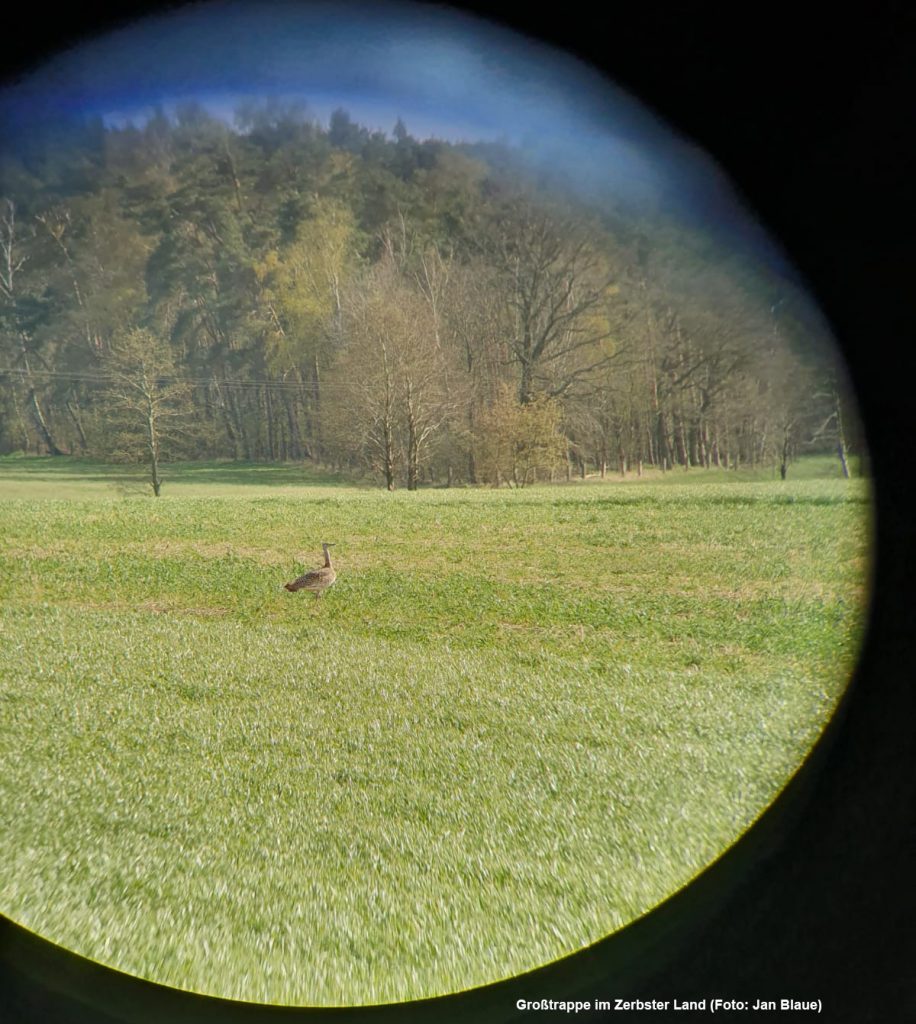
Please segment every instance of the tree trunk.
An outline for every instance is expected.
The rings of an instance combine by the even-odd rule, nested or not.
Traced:
[[[520,404],[525,405],[529,404],[533,396],[533,378],[532,367],[530,362],[524,361],[522,364],[521,376],[519,386],[519,400]]]
[[[29,432],[25,418],[23,414],[19,399],[19,389],[17,385],[12,388],[13,403],[15,415],[15,421],[20,434],[22,450],[25,454],[29,451],[30,440]]]
[[[159,475],[158,440],[155,412],[152,401],[148,401],[147,418],[147,441],[150,458],[151,483],[155,497],[159,498],[161,489],[161,480]]]
[[[284,397],[284,403],[287,415],[291,459],[300,460],[303,455],[303,448],[298,419],[296,412],[296,393],[287,393]]]
[[[29,388],[29,400],[35,421],[41,435],[50,454],[56,456],[60,456],[65,453],[57,446],[40,406],[34,386]]]
[[[414,425],[411,423],[408,428],[407,476],[407,490],[412,491],[417,490],[419,479],[419,456]]]
[[[849,472],[844,424],[843,420],[839,393],[835,391],[834,395],[837,429],[837,449],[844,479],[849,479]]]
[[[675,434],[678,458],[685,471],[689,469],[689,453],[683,417],[679,415],[677,423]]]
[[[230,389],[228,393],[230,397],[230,407],[232,411],[236,429],[241,442],[241,447],[243,456],[246,461],[251,461],[252,457],[252,448],[250,438],[240,406],[238,395],[234,389]]]
[[[411,379],[407,377],[406,384],[405,407],[408,434],[407,441],[407,490],[413,491],[418,489],[420,474],[420,450],[422,442],[417,420],[417,411]]]
[[[240,450],[238,437],[233,425],[226,397],[220,388],[219,382],[214,375],[212,383],[216,393],[217,404],[227,437],[232,447],[232,454],[235,459],[240,458]]]
[[[88,444],[79,413],[78,401],[75,409],[69,398],[65,402],[66,407],[77,430],[80,447],[80,449],[84,454],[88,448]]]
[[[664,413],[660,411],[656,413],[655,426],[655,441],[657,465],[658,463],[665,472],[668,462],[667,436]]]
[[[312,425],[313,445],[316,460],[320,461],[324,456],[321,422],[321,400],[320,389],[321,385],[320,374],[320,369],[317,352],[313,356],[312,366],[313,374],[313,384],[312,397],[314,413]]]
[[[271,394],[271,389],[269,384],[264,384],[264,408],[266,423],[267,457],[271,462],[276,461],[276,432],[273,417],[273,404]]]

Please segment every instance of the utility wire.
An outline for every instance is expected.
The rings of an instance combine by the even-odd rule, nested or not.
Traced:
[[[300,382],[261,378],[198,378],[175,375],[156,375],[157,382],[182,383],[198,387],[266,388],[297,393],[310,390],[346,389],[366,385],[365,381],[350,380],[325,382],[309,381]],[[57,371],[38,369],[25,370],[19,367],[0,367],[0,375],[14,375],[22,377],[39,377],[45,379],[59,379],[94,384],[106,384],[115,383],[123,379],[122,375],[89,371]]]

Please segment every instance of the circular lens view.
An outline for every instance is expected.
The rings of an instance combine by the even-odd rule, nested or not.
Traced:
[[[829,331],[779,251],[738,203],[715,166],[581,63],[441,8],[256,3],[193,6],[85,42],[0,92],[0,913],[88,959],[180,989],[236,999],[299,1005],[358,1005],[417,999],[467,989],[530,970],[594,943],[657,906],[711,864],[762,815],[809,754],[848,683],[862,634],[870,538],[866,452],[851,390]]]

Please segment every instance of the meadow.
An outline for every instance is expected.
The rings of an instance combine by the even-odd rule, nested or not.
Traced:
[[[869,559],[869,494],[866,482],[841,480],[827,461],[809,460],[787,482],[722,472],[668,473],[664,478],[505,489],[385,492],[284,466],[166,466],[163,496],[155,501],[133,473],[75,460],[0,458],[0,912],[71,950],[137,975],[189,990],[256,1001],[317,1005],[385,1003],[460,990],[527,970],[590,944],[649,910],[700,872],[753,823],[796,771],[828,720],[849,678],[862,635]],[[284,591],[281,583],[318,564],[321,541],[333,541],[339,583],[320,600]]]

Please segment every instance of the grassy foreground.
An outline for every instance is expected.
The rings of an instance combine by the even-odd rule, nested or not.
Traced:
[[[723,482],[724,476],[506,491],[383,492],[303,479],[298,470],[214,467],[176,472],[158,500],[113,489],[104,469],[56,460],[0,460],[0,911],[70,949],[145,978],[219,996],[297,1004],[360,1004],[423,997],[482,984],[540,965],[590,943],[639,915],[687,882],[741,834],[782,788],[822,729],[846,683],[860,638],[868,551],[868,496],[862,481]],[[316,564],[321,540],[335,541],[340,582],[320,601],[282,591],[281,582]]]

